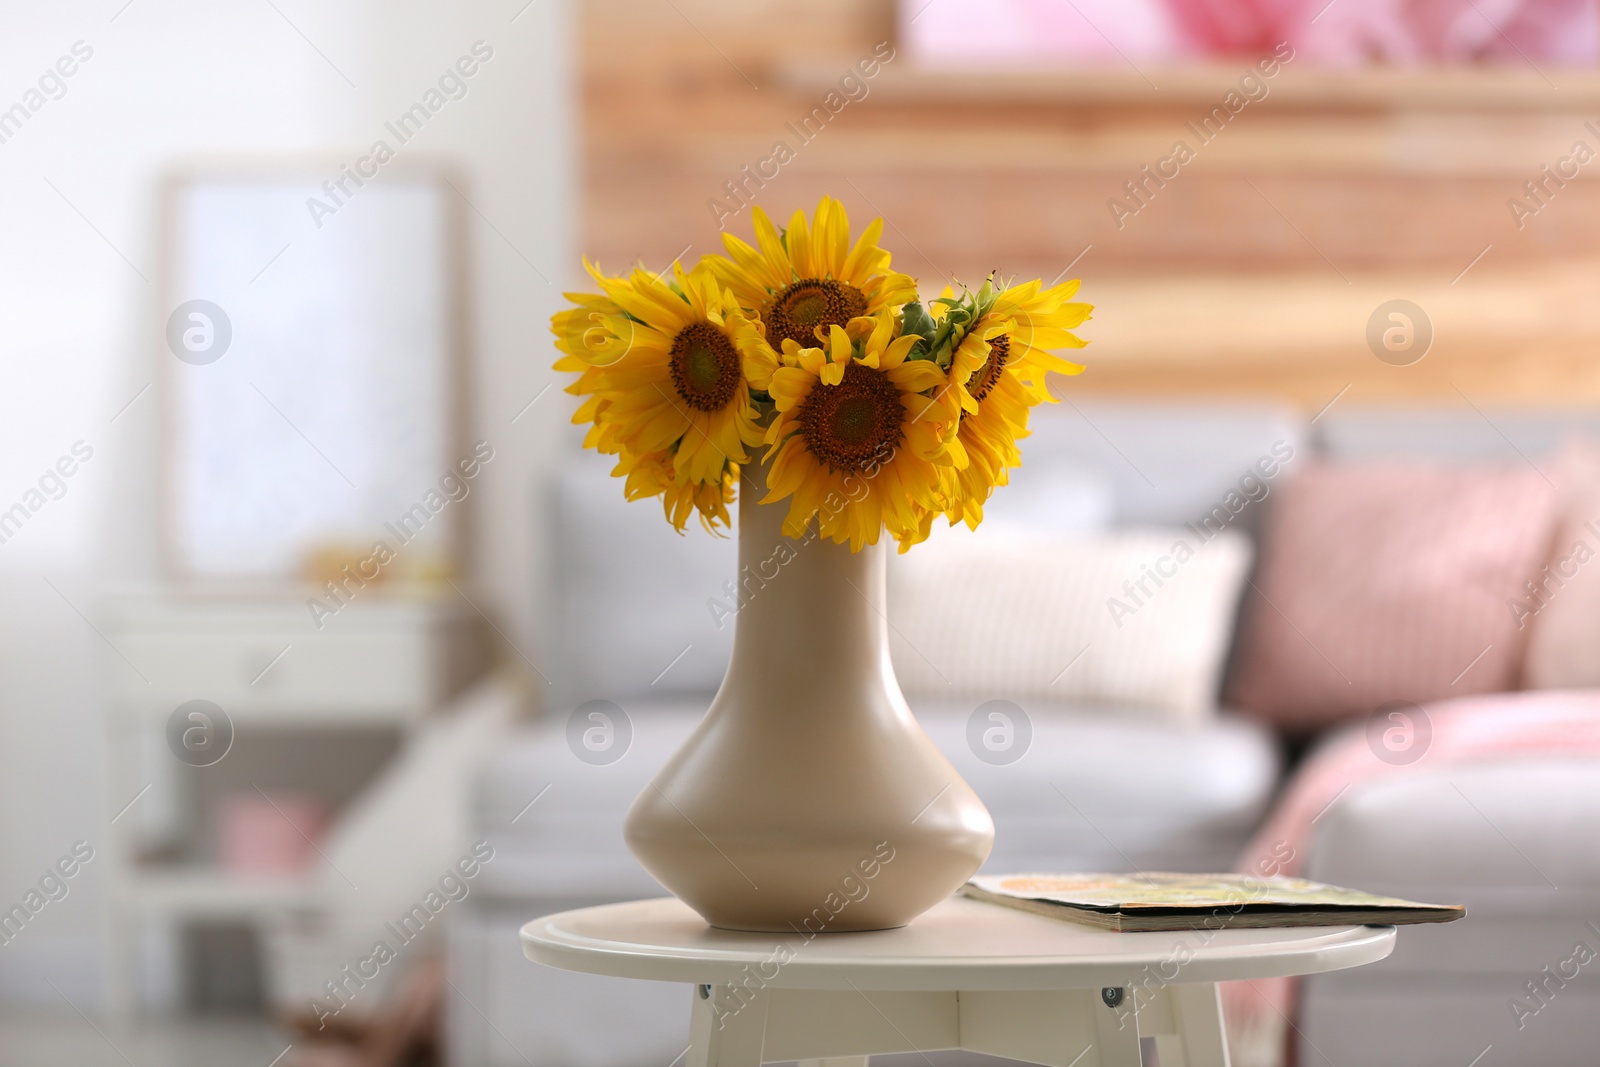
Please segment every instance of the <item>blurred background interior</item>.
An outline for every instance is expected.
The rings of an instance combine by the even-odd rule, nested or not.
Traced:
[[[516,925],[544,910],[660,892],[620,845],[621,813],[715,691],[729,644],[715,607],[733,573],[731,542],[674,534],[578,448],[547,327],[586,256],[613,272],[718,251],[721,230],[748,236],[752,202],[781,218],[835,195],[858,226],[881,214],[895,266],[923,282],[1084,278],[1088,373],[1058,385],[992,531],[934,546],[895,572],[897,662],[914,709],[994,812],[1001,837],[990,869],[1231,869],[1316,800],[1290,838],[1302,873],[1474,908],[1469,923],[1405,937],[1395,959],[1345,980],[1313,982],[1236,1028],[1235,1062],[1567,1065],[1593,1062],[1600,979],[1563,968],[1600,930],[1600,743],[1580,715],[1600,677],[1600,595],[1587,563],[1600,517],[1600,301],[1600,23],[1593,0],[1218,2],[1194,0],[464,0],[460,2],[73,0],[0,13],[0,343],[5,351],[0,454],[0,1064],[670,1064],[685,1044],[687,992],[547,973],[519,958]],[[985,674],[982,635],[943,618],[972,556],[1004,535],[1016,569],[986,588],[1062,590],[1062,603],[1008,623],[1050,638],[1043,660]],[[1231,530],[1124,631],[1103,606],[1190,522]],[[1009,764],[967,747],[973,709],[1003,697],[1031,718],[1031,748]],[[1059,687],[1050,675],[1082,648],[1095,651]],[[614,731],[615,749],[581,743],[592,722]],[[950,648],[947,678],[923,652]]]

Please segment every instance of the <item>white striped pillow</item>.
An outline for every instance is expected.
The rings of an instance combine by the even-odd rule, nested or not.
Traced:
[[[891,561],[889,603],[890,639],[895,669],[907,696],[1060,701],[1133,706],[1190,722],[1208,716],[1215,705],[1237,605],[1252,553],[1246,536],[1228,529],[1204,541],[1192,530],[1153,529],[1074,537],[1052,537],[983,530],[940,535]]]

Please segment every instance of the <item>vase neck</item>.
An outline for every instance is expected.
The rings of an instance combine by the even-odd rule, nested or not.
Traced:
[[[802,538],[786,538],[781,530],[791,500],[760,504],[766,492],[766,465],[747,464],[743,469],[738,504],[739,572],[737,576],[739,610],[736,620],[732,670],[757,672],[772,684],[822,673],[859,683],[863,673],[887,670],[886,561],[884,542],[856,551],[820,536],[814,522]],[[815,676],[805,682],[814,687]]]

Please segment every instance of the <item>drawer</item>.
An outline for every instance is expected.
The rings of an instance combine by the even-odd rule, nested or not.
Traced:
[[[217,703],[233,718],[311,721],[409,719],[440,703],[473,674],[476,664],[473,620],[451,608],[408,602],[349,609],[318,628],[300,605],[185,605],[183,609],[123,614],[107,633],[117,652],[109,655],[119,705],[139,716],[163,717],[185,701],[202,698]]]

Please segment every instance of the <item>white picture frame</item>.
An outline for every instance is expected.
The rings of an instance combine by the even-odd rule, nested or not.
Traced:
[[[164,457],[163,566],[169,578],[187,582],[282,584],[306,577],[317,551],[362,553],[380,541],[419,569],[459,570],[467,528],[466,492],[454,499],[466,448],[463,438],[466,365],[464,199],[457,179],[443,164],[391,161],[375,179],[362,181],[337,161],[198,163],[174,172],[162,185],[161,270],[157,319]]]

